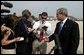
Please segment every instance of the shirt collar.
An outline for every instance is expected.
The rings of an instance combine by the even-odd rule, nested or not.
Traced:
[[[45,20],[43,24],[47,23],[46,22]],[[42,21],[40,20],[41,25],[42,23]]]
[[[62,22],[65,23],[68,18],[67,16]]]

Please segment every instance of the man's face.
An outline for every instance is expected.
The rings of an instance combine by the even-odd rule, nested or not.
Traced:
[[[42,14],[41,20],[44,21],[47,19],[47,16],[43,16]]]
[[[57,13],[56,12],[56,16],[59,21],[61,21],[63,17],[63,14]]]

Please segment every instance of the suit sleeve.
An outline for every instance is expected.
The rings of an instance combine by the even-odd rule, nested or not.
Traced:
[[[79,27],[77,23],[74,23],[74,25],[72,29],[72,33],[71,36],[72,34],[71,41],[71,48],[70,48],[72,53],[76,53],[77,50],[79,45]]]

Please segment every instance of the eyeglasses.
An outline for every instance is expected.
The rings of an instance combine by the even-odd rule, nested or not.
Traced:
[[[47,18],[43,18],[41,19],[45,19]]]

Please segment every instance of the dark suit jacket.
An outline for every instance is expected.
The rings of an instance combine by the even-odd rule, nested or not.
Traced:
[[[15,36],[18,37],[16,36],[23,37],[24,37],[24,41],[17,42],[17,46],[16,51],[17,55],[18,53],[21,54],[30,54],[32,51],[32,43],[34,39],[33,33],[27,34],[27,33],[25,26],[26,23],[26,26],[32,28],[31,22],[23,19],[21,19],[17,24],[15,27],[14,32],[15,30]],[[28,37],[28,44],[26,41]]]
[[[59,40],[62,48],[63,54],[68,54],[66,53],[71,54],[76,54],[77,49],[79,44],[79,27],[77,23],[71,20],[67,19],[59,35],[58,32],[59,30],[59,24],[60,22],[57,23],[55,31],[49,38],[49,41],[55,40],[55,45],[56,43],[55,35],[53,34],[57,34],[60,36],[58,36],[59,38]],[[54,54],[55,53],[59,53],[58,50],[55,50]]]

